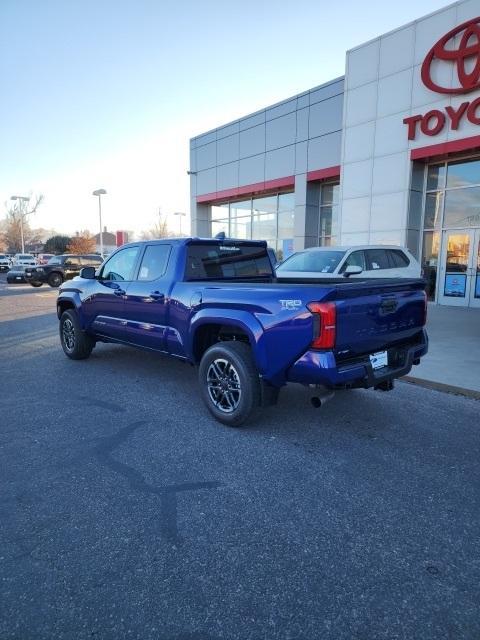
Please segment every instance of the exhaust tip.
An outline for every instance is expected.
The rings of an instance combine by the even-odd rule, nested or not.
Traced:
[[[322,403],[321,404],[321,399],[318,397],[312,397],[311,399],[311,403],[314,408],[320,408]]]

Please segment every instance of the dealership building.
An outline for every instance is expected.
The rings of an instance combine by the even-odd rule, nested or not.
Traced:
[[[190,162],[192,233],[210,237],[223,230],[231,238],[266,239],[281,259],[298,250],[313,246],[334,245],[391,244],[406,245],[421,262],[428,285],[429,298],[441,304],[480,307],[480,0],[462,0],[346,52],[346,75],[309,90],[193,138],[190,142]]]

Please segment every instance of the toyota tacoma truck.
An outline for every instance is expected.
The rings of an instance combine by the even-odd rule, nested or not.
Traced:
[[[427,351],[425,282],[420,279],[350,279],[347,275],[337,279],[289,279],[276,278],[265,242],[227,239],[181,238],[125,244],[109,257],[97,271],[92,267],[83,268],[79,276],[61,285],[57,301],[61,345],[65,354],[73,360],[88,358],[97,342],[115,342],[169,355],[198,367],[200,391],[206,405],[215,418],[226,425],[239,426],[245,423],[259,407],[275,404],[280,389],[288,383],[298,383],[318,389],[311,401],[317,406],[337,389],[371,388],[387,391],[393,388],[394,379],[406,375]]]

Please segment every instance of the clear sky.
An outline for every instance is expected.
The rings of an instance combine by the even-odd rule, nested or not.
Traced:
[[[147,229],[153,224],[157,207],[170,216],[172,230],[178,230],[178,218],[170,215],[175,211],[189,212],[188,141],[193,136],[344,74],[345,51],[450,3],[440,0],[404,0],[400,2],[361,2],[353,0],[288,0],[197,0],[0,0],[0,204],[15,194],[43,193],[46,201],[30,221],[32,226],[54,227],[67,234],[85,228],[98,232],[97,204],[91,190],[102,187],[109,191],[103,202],[104,222],[110,229]]]

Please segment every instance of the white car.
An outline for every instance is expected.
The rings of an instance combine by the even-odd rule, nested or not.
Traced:
[[[13,265],[22,266],[32,266],[36,265],[36,261],[35,257],[31,254],[15,254],[15,255],[13,259]]]
[[[342,247],[314,247],[295,253],[276,267],[276,275],[280,278],[337,278],[341,277],[380,278],[421,278],[421,268],[419,263],[407,248],[393,245],[364,245],[366,246]]]
[[[0,271],[8,271],[11,265],[11,262],[9,257],[5,254],[0,254]]]

